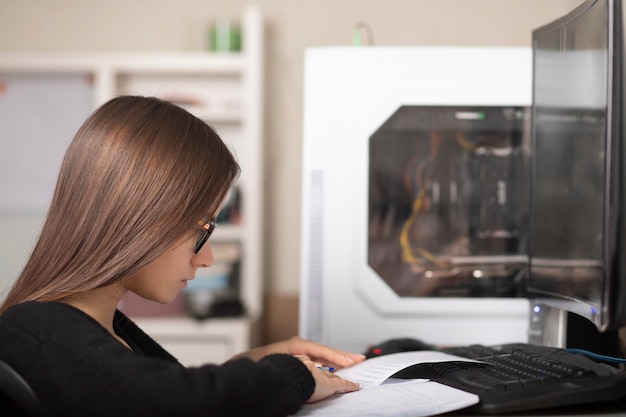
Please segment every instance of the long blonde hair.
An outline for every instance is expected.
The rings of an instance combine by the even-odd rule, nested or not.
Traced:
[[[67,150],[60,171],[54,195],[38,240],[24,268],[0,308],[0,312],[17,303],[28,300],[53,301],[118,282],[128,277],[152,261],[194,230],[198,223],[214,213],[239,175],[240,168],[230,150],[211,127],[179,107],[156,98],[123,96],[111,100],[95,111],[80,128]]]

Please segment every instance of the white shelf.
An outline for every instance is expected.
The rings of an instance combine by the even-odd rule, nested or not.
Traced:
[[[200,321],[184,318],[146,318],[136,319],[135,323],[159,342],[164,348],[178,359],[184,366],[196,366],[208,363],[223,363],[238,353],[250,348],[252,335],[251,330],[254,324],[250,317],[234,319],[227,318],[212,319],[208,321]]]
[[[160,53],[145,52],[141,53],[134,53],[119,55],[116,58],[117,61],[116,68],[118,72],[129,72],[136,73],[141,72],[147,74],[160,74],[175,73],[176,75],[187,74],[215,75],[224,74],[239,74],[245,72],[247,63],[244,54],[235,52],[231,53],[195,52],[176,52]]]
[[[148,74],[165,74],[169,73],[182,74],[238,74],[245,71],[247,63],[243,53],[217,53],[201,51],[189,52],[185,51],[175,52],[131,52],[123,51],[119,52],[10,52],[0,54],[0,68],[4,71],[15,71],[37,73],[42,71],[49,72],[96,72],[111,69],[117,72],[142,72]]]
[[[216,242],[225,241],[237,241],[245,238],[245,227],[240,225],[220,224],[215,230],[211,240]]]
[[[186,108],[189,112],[193,114],[200,119],[205,121],[209,123],[230,124],[239,124],[242,119],[242,115],[240,110],[207,110],[200,108]]]

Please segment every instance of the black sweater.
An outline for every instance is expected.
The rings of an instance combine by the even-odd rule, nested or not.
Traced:
[[[208,364],[200,367],[186,368],[141,330],[121,312],[116,312],[114,323],[115,332],[126,341],[133,350],[126,348],[91,317],[68,304],[52,302],[27,302],[12,307],[0,316],[0,357],[15,368],[30,384],[38,396],[48,416],[132,417],[185,416],[285,416],[298,410],[314,391],[314,380],[302,362],[288,355],[272,354],[256,362],[245,359],[237,360],[218,365]]]

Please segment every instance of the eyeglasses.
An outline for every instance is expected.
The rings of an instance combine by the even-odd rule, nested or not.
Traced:
[[[208,223],[199,222],[199,225],[203,228],[202,233],[199,238],[194,249],[194,253],[197,254],[201,249],[207,241],[215,229],[217,225],[216,221],[211,221]]]

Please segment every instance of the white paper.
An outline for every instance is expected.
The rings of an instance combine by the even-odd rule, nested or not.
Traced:
[[[415,364],[426,363],[432,363],[456,361],[463,362],[477,362],[472,360],[436,351],[410,351],[374,357],[348,368],[343,368],[334,373],[345,379],[364,385],[378,385],[397,372]]]
[[[407,380],[403,382],[389,384],[364,386],[360,391],[336,395],[316,403],[304,405],[295,416],[300,417],[304,416],[361,417],[421,417],[430,416],[464,408],[478,403],[478,396],[431,381],[423,380]]]
[[[339,370],[335,373],[343,378],[359,383],[362,387],[358,391],[335,395],[313,404],[305,404],[294,416],[301,417],[305,416],[312,417],[326,416],[339,417],[425,417],[465,408],[478,403],[478,396],[435,382],[424,379],[402,380],[389,377],[410,366],[422,363],[447,362],[451,361],[476,362],[472,360],[434,351],[417,351],[391,354],[369,359],[352,367]]]

